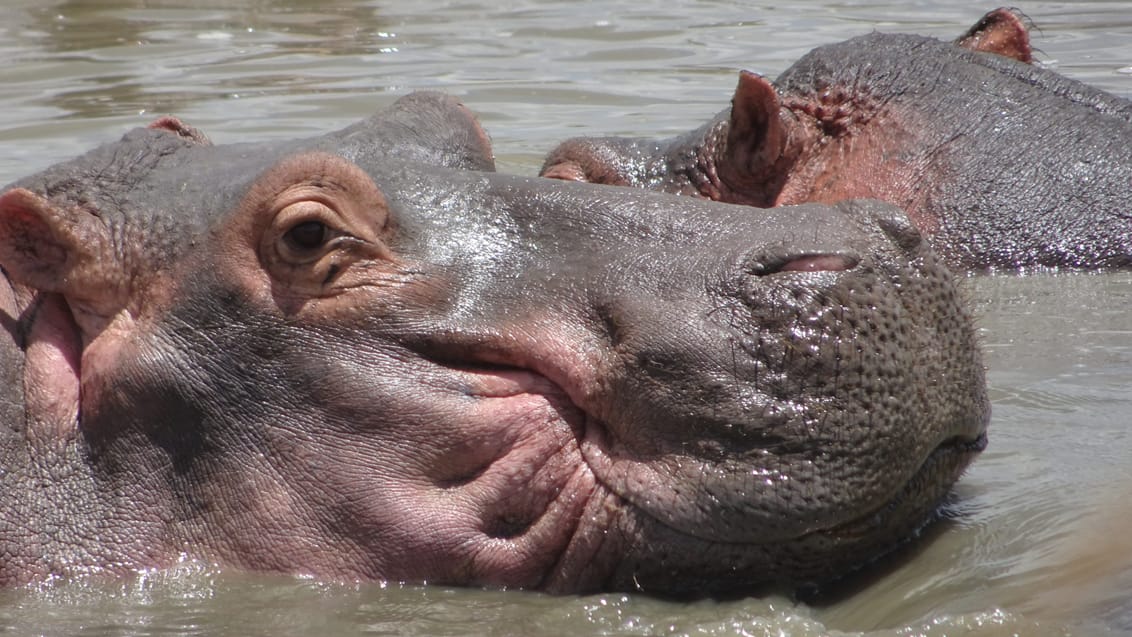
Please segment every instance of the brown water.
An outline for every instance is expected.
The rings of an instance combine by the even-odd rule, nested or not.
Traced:
[[[492,132],[501,170],[532,175],[554,142],[578,134],[673,134],[698,124],[727,104],[740,67],[774,76],[810,48],[877,29],[955,37],[993,5],[962,2],[873,2],[786,0],[782,3],[669,0],[641,0],[631,3],[456,0],[284,2],[280,0],[77,0],[66,2],[6,0],[0,8],[0,183],[6,183],[172,111],[221,142],[309,135],[341,127],[417,88],[439,88],[461,96]],[[894,635],[1085,635],[1132,632],[1132,273],[986,277],[970,281],[986,348],[994,410],[991,446],[957,487],[945,522],[933,527],[915,549],[834,600],[807,603],[777,598],[675,604],[638,595],[552,597],[529,593],[376,585],[343,586],[298,579],[221,573],[198,563],[109,584],[78,581],[0,592],[0,634],[165,635],[397,634],[402,635]],[[1124,96],[1132,96],[1132,9],[1127,2],[1026,2],[1041,63]]]

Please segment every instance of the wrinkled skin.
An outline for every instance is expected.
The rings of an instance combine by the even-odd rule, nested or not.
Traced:
[[[623,589],[699,594],[825,580],[889,550],[929,519],[939,500],[984,443],[988,409],[979,352],[960,292],[934,253],[898,209],[873,201],[785,208],[754,217],[741,207],[638,191],[493,174],[488,139],[463,107],[436,94],[414,94],[366,122],[326,137],[286,143],[212,146],[200,132],[170,118],[12,185],[0,194],[0,257],[5,338],[0,342],[7,392],[0,406],[0,583],[92,572],[111,574],[168,565],[183,555],[229,567],[325,577],[528,587],[560,592]]]
[[[989,13],[953,44],[916,36],[875,33],[811,51],[772,84],[755,74],[742,73],[730,108],[696,131],[666,142],[624,138],[572,138],[550,153],[541,172],[547,177],[639,187],[761,207],[865,197],[882,199],[902,207],[953,268],[976,270],[1036,267],[1127,268],[1132,261],[1132,103],[1028,64],[1032,58],[1027,30],[1015,13],[1001,9]]]

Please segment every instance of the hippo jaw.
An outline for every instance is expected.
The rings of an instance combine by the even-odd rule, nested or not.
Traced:
[[[485,500],[475,555],[463,572],[479,583],[533,588],[562,593],[602,590],[631,590],[673,595],[728,595],[768,585],[787,588],[826,583],[832,571],[843,572],[890,550],[931,519],[936,505],[968,464],[986,446],[986,431],[950,437],[931,450],[925,459],[876,506],[825,526],[816,516],[796,531],[785,531],[766,524],[738,525],[742,503],[717,497],[706,503],[700,493],[693,500],[682,495],[688,474],[750,474],[769,487],[792,479],[791,474],[740,462],[713,462],[690,456],[640,460],[616,441],[610,427],[571,401],[564,390],[537,373],[521,371],[504,374],[507,383],[523,377],[522,386],[540,386],[545,393],[530,412],[555,413],[562,421],[547,420],[530,438],[449,484],[476,490]],[[510,397],[507,411],[515,409],[518,395]]]

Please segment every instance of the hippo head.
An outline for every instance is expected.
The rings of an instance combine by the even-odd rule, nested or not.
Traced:
[[[216,146],[172,119],[12,185],[0,197],[4,373],[12,378],[0,425],[0,530],[0,582],[95,570],[114,572],[166,565],[183,555],[227,566],[325,577],[528,587],[560,592],[610,589],[708,593],[827,579],[890,549],[923,524],[984,441],[989,408],[974,330],[956,283],[900,212],[875,202],[799,206],[755,216],[736,206],[627,189],[493,174],[485,135],[449,98],[418,94],[365,123],[326,137],[287,143]]]
[[[840,157],[829,166],[818,166],[815,158],[832,138],[849,135],[852,130],[884,120],[874,112],[885,100],[868,96],[867,62],[860,78],[849,88],[829,83],[830,68],[807,68],[793,73],[805,91],[792,90],[749,71],[741,71],[729,108],[695,130],[668,140],[622,137],[578,137],[565,140],[549,153],[539,174],[550,178],[642,188],[761,207],[806,201],[835,201],[851,197],[840,191],[823,198],[821,183],[812,187],[816,192],[801,192],[797,182],[837,182],[843,172]],[[1034,59],[1024,16],[1014,9],[1000,8],[987,13],[953,43],[956,51],[963,50],[1029,63]],[[867,196],[897,203],[903,202],[886,183],[894,177],[882,173],[868,176]],[[834,63],[851,64],[844,53],[833,57]],[[896,138],[899,130],[888,122],[889,136]],[[819,181],[816,176],[828,171]]]

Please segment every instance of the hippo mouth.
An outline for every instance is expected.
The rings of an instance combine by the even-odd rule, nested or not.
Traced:
[[[873,533],[891,518],[906,510],[912,496],[922,493],[931,488],[932,478],[943,472],[952,473],[963,468],[988,445],[987,433],[983,431],[974,437],[960,436],[949,438],[932,450],[916,472],[905,482],[903,486],[890,500],[861,516],[829,528],[813,530],[810,534],[846,540],[861,538]],[[930,522],[930,516],[925,515],[922,524]]]
[[[761,546],[820,536],[845,540],[873,535],[880,529],[899,523],[910,515],[920,518],[917,526],[929,521],[928,514],[936,508],[938,501],[970,461],[985,449],[988,440],[985,429],[974,435],[957,435],[949,437],[930,450],[917,469],[901,481],[892,480],[893,490],[876,504],[860,503],[862,512],[831,524],[810,526],[799,529],[793,536],[778,537],[756,530],[740,534],[748,537],[736,537],[734,533],[717,533],[700,520],[687,520],[674,517],[666,510],[659,508],[655,496],[640,488],[632,488],[634,484],[645,487],[663,482],[663,477],[626,480],[617,476],[620,463],[636,463],[640,461],[611,457],[609,450],[619,445],[609,440],[609,427],[599,420],[586,416],[586,436],[580,442],[587,465],[594,474],[598,483],[652,521],[679,535],[709,543]],[[702,474],[709,475],[714,467],[700,460]],[[910,514],[910,507],[928,510]],[[934,488],[939,492],[927,497],[922,497]],[[757,473],[763,472],[760,467],[752,466],[751,471]]]
[[[603,529],[586,528],[587,519],[580,520],[567,552],[562,555],[555,576],[543,582],[542,587],[555,592],[591,588],[648,592],[677,598],[745,594],[768,587],[826,586],[910,543],[923,528],[937,519],[939,506],[955,482],[974,457],[987,447],[987,433],[949,438],[930,451],[920,467],[879,504],[860,503],[862,513],[833,525],[810,527],[792,537],[760,538],[757,527],[741,539],[695,520],[674,518],[643,490],[626,490],[588,461],[598,447],[591,432],[605,431],[606,425],[587,418],[587,437],[581,444],[597,485],[594,493],[605,497],[586,510],[591,519],[604,519],[591,513],[598,509],[609,519],[608,511],[617,507],[620,518]],[[715,502],[703,503],[720,521],[728,516],[727,507]],[[621,545],[607,538],[620,536]]]
[[[808,526],[785,537],[750,528],[738,533],[727,524],[722,532],[693,518],[682,518],[672,512],[694,507],[708,510],[710,517],[721,519],[729,515],[726,502],[671,502],[663,495],[672,488],[671,479],[651,469],[649,460],[638,458],[617,438],[616,430],[598,416],[559,373],[538,364],[470,364],[466,360],[456,368],[486,383],[476,390],[477,396],[508,400],[532,396],[551,405],[561,420],[558,427],[570,431],[570,441],[557,440],[552,460],[557,463],[578,463],[572,467],[558,466],[549,470],[531,469],[531,477],[518,494],[496,491],[490,518],[481,522],[491,543],[510,542],[512,553],[541,556],[521,566],[525,586],[553,591],[570,591],[594,588],[652,588],[670,592],[681,585],[650,578],[647,584],[632,574],[627,579],[621,571],[633,571],[638,567],[617,562],[627,553],[637,562],[686,546],[748,557],[751,564],[787,545],[861,547],[863,554],[854,554],[854,561],[865,562],[899,545],[901,539],[930,521],[940,501],[964,467],[986,446],[986,433],[950,436],[928,452],[916,471],[901,481],[894,480],[891,492],[879,502],[860,502],[856,514],[829,525]],[[513,467],[523,456],[508,453],[470,472],[476,479],[506,470],[515,478],[520,474]],[[711,560],[682,566],[676,579],[687,576],[696,581],[726,566]],[[730,584],[754,586],[764,584],[767,574],[754,567],[746,567],[747,579]],[[714,468],[708,461],[687,459],[699,463],[701,474],[708,476]],[[648,536],[660,534],[671,543],[649,542]],[[491,388],[502,379],[504,387],[517,382],[516,389]],[[636,473],[636,480],[625,477],[642,466],[649,470]],[[821,564],[827,561],[821,554],[813,559]]]

